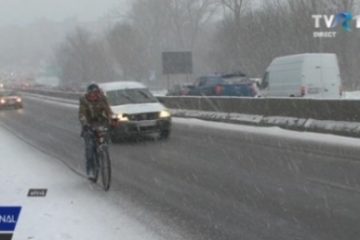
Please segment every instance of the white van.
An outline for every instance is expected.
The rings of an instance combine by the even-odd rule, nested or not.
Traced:
[[[265,89],[263,93],[264,97],[297,97],[320,98],[341,98],[341,81],[339,68],[336,54],[322,53],[308,53],[306,54],[293,55],[275,58],[267,69],[262,84]]]

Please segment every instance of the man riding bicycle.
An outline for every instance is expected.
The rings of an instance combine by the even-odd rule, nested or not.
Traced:
[[[87,89],[86,94],[80,98],[79,111],[79,119],[82,126],[82,131],[81,135],[84,139],[85,143],[86,167],[87,175],[89,179],[94,179],[94,161],[92,157],[93,149],[95,145],[94,139],[92,136],[92,127],[96,125],[108,126],[111,122],[112,111],[106,97],[103,93],[100,88],[97,84],[90,84]]]

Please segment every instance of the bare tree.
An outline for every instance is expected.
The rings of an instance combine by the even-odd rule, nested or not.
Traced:
[[[284,55],[311,52],[332,52],[338,55],[341,68],[345,82],[345,86],[352,87],[359,85],[360,74],[357,64],[360,60],[356,50],[360,48],[360,33],[356,31],[349,33],[343,32],[340,25],[337,30],[338,36],[332,39],[318,39],[313,36],[315,29],[312,14],[335,14],[342,11],[353,11],[358,8],[356,0],[270,0],[254,6],[252,0],[134,0],[126,22],[124,20],[107,33],[106,41],[109,45],[110,55],[106,50],[103,40],[94,40],[90,34],[82,30],[78,30],[67,38],[57,52],[57,57],[61,71],[62,82],[87,82],[97,79],[108,79],[112,75],[110,54],[124,77],[147,82],[155,73],[158,80],[161,74],[161,52],[172,50],[191,50],[193,53],[196,73],[207,74],[217,72],[240,70],[254,76],[261,76],[273,58]],[[222,9],[223,15],[220,20],[221,14]],[[329,31],[325,28],[320,30]]]
[[[113,80],[114,74],[111,62],[107,55],[102,41],[92,39],[91,34],[87,31],[81,28],[77,28],[76,31],[68,35],[64,42],[59,46],[55,53],[55,60],[58,66],[61,84],[65,86],[72,86],[78,88],[82,85],[85,84],[96,81],[97,82],[108,81]]]
[[[312,14],[335,14],[344,11],[349,11],[354,12],[357,6],[356,1],[350,0],[291,0],[287,1],[279,0],[271,0],[265,2],[257,8],[248,7],[244,8],[246,2],[239,0],[221,0],[221,5],[224,10],[224,17],[219,26],[215,35],[212,55],[215,60],[210,64],[219,71],[229,71],[238,68],[252,75],[261,76],[272,59],[278,56],[309,52],[330,52],[338,55],[345,85],[349,88],[359,85],[360,73],[356,70],[360,58],[355,50],[360,48],[359,43],[360,35],[358,32],[347,33],[342,30],[340,25],[336,30],[338,34],[336,38],[328,39],[314,38],[313,33],[315,30]],[[323,27],[320,31],[332,31]]]
[[[132,4],[127,24],[131,31],[142,43],[132,42],[139,45],[130,48],[140,50],[132,52],[140,57],[134,57],[143,60],[137,62],[137,72],[142,72],[142,78],[150,78],[151,73],[156,73],[158,79],[161,74],[161,55],[162,51],[187,50],[193,51],[195,66],[203,66],[203,56],[202,51],[204,43],[207,39],[204,40],[205,29],[210,22],[216,10],[217,0],[135,0]],[[125,60],[122,60],[124,66]],[[118,49],[122,48],[118,45]]]
[[[175,39],[179,39],[179,47],[190,49],[192,49],[196,46],[196,42],[198,38],[201,31],[204,27],[211,19],[217,10],[217,1],[215,0],[170,0],[167,5],[171,20],[172,25],[169,26],[173,31]]]
[[[109,33],[107,37],[111,50],[113,56],[121,70],[123,79],[133,79],[138,81],[142,81],[147,78],[148,72],[148,66],[145,66],[148,62],[146,51],[146,46],[144,40],[140,34],[130,25],[126,23],[122,23],[115,26]]]

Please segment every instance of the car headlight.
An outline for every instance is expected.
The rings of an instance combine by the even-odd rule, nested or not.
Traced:
[[[16,101],[19,103],[23,101],[22,100],[19,96],[17,99],[16,97]]]
[[[5,99],[0,99],[0,103],[3,104],[7,103],[6,102]]]
[[[160,112],[160,118],[167,118],[171,117],[171,113],[169,111],[165,110],[164,110]]]
[[[126,116],[123,115],[125,114],[120,113],[118,114],[116,114],[112,117],[115,119],[121,122],[128,122],[129,120],[130,119]]]

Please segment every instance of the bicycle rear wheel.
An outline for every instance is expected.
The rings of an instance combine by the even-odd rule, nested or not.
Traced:
[[[97,155],[98,154],[94,153],[93,161],[93,165],[94,177],[93,181],[95,184],[98,180],[100,168],[99,164],[99,160]]]
[[[111,181],[111,164],[108,148],[104,147],[100,152],[99,150],[99,158],[101,173],[102,176],[101,176],[103,188],[106,191],[108,191],[110,187]]]

